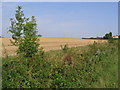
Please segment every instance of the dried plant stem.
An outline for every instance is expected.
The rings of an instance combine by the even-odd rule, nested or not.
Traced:
[[[8,57],[7,51],[4,44],[2,42],[3,52],[4,50],[3,55],[4,56],[5,54],[5,57]]]

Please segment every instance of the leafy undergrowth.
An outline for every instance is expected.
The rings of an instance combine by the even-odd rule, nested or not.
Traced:
[[[117,88],[118,86],[118,42],[114,40],[114,43],[105,43],[99,44],[95,43],[91,45],[80,47],[69,48],[60,50],[45,52],[44,56],[42,58],[39,54],[33,59],[25,58],[17,56],[5,58],[3,58],[2,73],[2,82],[3,88]]]

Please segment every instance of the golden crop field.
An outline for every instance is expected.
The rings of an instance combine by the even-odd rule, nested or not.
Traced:
[[[43,47],[44,51],[55,50],[61,49],[61,45],[63,45],[67,44],[69,46],[67,47],[72,47],[83,46],[88,45],[94,43],[94,41],[98,42],[99,43],[105,42],[105,40],[97,40],[85,39],[71,38],[40,38],[40,42],[38,43],[40,43],[40,47]],[[11,55],[15,55],[16,53],[14,52],[18,49],[17,48],[16,46],[11,46],[10,39],[12,38],[0,38],[0,40],[2,43],[0,47],[0,51],[3,51],[1,52],[0,52],[0,56]]]

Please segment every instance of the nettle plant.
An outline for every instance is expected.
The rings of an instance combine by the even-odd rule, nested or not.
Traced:
[[[39,41],[38,37],[41,37],[41,35],[37,35],[37,26],[36,21],[34,16],[31,17],[31,21],[29,18],[24,17],[24,12],[23,14],[22,7],[20,6],[18,6],[16,11],[15,18],[16,19],[12,18],[10,19],[11,23],[9,30],[10,33],[11,31],[12,35],[12,39],[14,40],[11,40],[11,43],[16,46],[18,46],[17,54],[21,54],[25,56],[26,57],[33,57],[39,50],[38,48],[40,44],[38,43]]]

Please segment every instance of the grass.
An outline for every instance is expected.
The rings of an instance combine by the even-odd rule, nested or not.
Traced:
[[[116,39],[113,43],[103,43],[99,44],[95,43],[94,44],[80,47],[67,48],[64,52],[64,48],[61,50],[57,50],[51,51],[53,50],[44,53],[43,56],[39,55],[36,56],[34,60],[32,60],[29,58],[25,58],[18,56],[11,56],[4,58],[3,57],[3,62],[2,69],[3,67],[2,74],[3,78],[2,79],[3,88],[117,88],[118,86],[118,43]],[[68,63],[71,62],[73,63]]]

